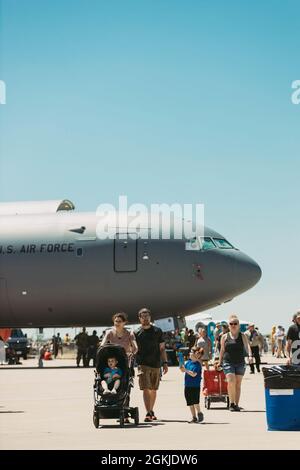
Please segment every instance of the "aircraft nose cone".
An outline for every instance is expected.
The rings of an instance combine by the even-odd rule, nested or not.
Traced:
[[[236,281],[243,291],[247,290],[254,286],[261,278],[262,272],[260,267],[253,259],[241,252],[239,252],[237,257],[236,257],[234,270],[235,274]]]

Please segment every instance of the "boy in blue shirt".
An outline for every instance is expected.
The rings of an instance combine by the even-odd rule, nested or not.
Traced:
[[[184,392],[187,405],[190,409],[192,416],[192,420],[189,422],[192,423],[203,422],[204,416],[200,409],[200,393],[201,375],[202,369],[200,361],[204,351],[203,348],[192,348],[190,352],[190,356],[189,360],[185,362],[185,364],[180,367],[180,371],[185,372],[185,385]]]
[[[120,380],[122,376],[122,371],[121,369],[117,367],[118,362],[116,358],[114,357],[109,357],[107,363],[108,367],[105,368],[103,374],[104,380],[101,381],[101,384],[104,390],[103,394],[116,394],[118,389],[120,385]]]

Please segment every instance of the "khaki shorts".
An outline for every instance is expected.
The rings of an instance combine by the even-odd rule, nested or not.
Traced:
[[[139,365],[138,370],[139,384],[140,390],[148,389],[152,390],[156,390],[159,388],[160,376],[160,368],[154,368],[147,366],[143,365]]]

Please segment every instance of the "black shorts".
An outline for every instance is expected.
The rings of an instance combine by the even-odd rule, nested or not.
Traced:
[[[195,405],[199,404],[200,400],[200,387],[185,387],[184,390],[185,397],[187,405],[188,406]]]

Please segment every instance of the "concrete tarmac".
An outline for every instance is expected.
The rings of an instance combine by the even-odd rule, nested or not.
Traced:
[[[95,429],[92,419],[93,403],[93,368],[73,368],[74,361],[63,359],[46,362],[44,369],[37,369],[37,359],[29,359],[20,366],[0,366],[0,449],[93,449],[97,450],[130,449],[164,450],[193,449],[300,449],[300,432],[267,432],[265,409],[264,387],[262,374],[249,375],[249,367],[243,380],[241,403],[244,411],[237,413],[226,410],[223,403],[214,403],[209,411],[204,408],[204,400],[201,396],[201,404],[205,419],[202,424],[189,424],[190,414],[183,395],[183,374],[175,367],[170,368],[168,374],[162,380],[155,409],[159,421],[149,424],[143,422],[145,414],[141,393],[136,382],[131,397],[131,406],[139,406],[141,425],[137,428],[133,425],[126,425],[124,429],[119,427],[115,420],[102,420],[100,429]],[[269,364],[283,361],[268,357]]]

